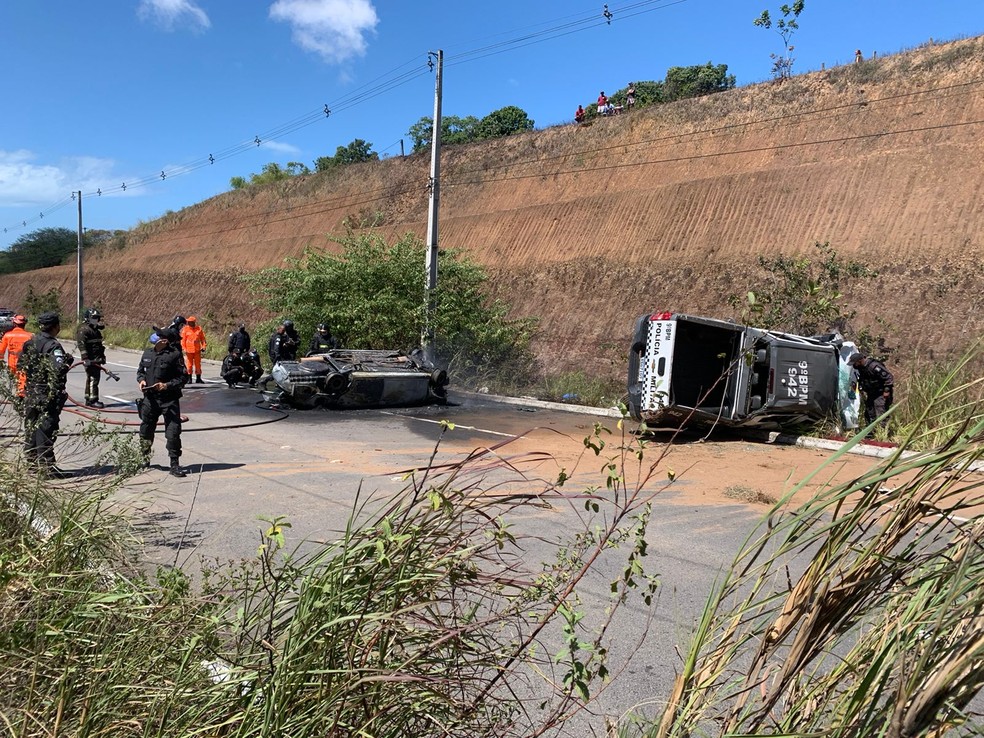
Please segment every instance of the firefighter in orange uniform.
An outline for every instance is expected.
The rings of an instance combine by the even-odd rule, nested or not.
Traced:
[[[26,377],[23,371],[17,371],[17,362],[22,350],[23,346],[34,335],[25,329],[26,323],[26,316],[18,314],[12,318],[13,328],[5,333],[0,341],[0,359],[5,357],[11,374],[17,378],[17,396],[24,397]]]
[[[180,329],[181,347],[185,356],[186,367],[188,375],[195,375],[195,383],[204,384],[201,373],[201,356],[207,346],[204,330],[198,325],[196,316],[188,316],[186,325]]]

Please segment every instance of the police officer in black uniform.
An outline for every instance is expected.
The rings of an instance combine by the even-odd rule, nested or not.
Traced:
[[[272,372],[273,366],[280,361],[292,361],[296,360],[299,341],[299,335],[294,327],[293,321],[288,319],[282,321],[271,335],[268,344],[268,352],[271,362],[271,370],[259,377],[251,386],[257,386],[263,391],[267,390],[269,383],[273,378]],[[278,390],[277,397],[281,394]]]
[[[319,323],[309,345],[308,356],[313,356],[326,353],[339,347],[339,341],[330,333],[327,323],[323,322]]]
[[[163,416],[166,445],[170,461],[170,475],[181,478],[187,475],[178,463],[181,453],[181,428],[180,399],[183,387],[189,378],[179,346],[181,337],[172,327],[159,331],[157,342],[142,355],[137,371],[137,380],[144,397],[137,403],[141,422],[139,433],[145,465],[149,465],[158,420]]]
[[[247,374],[243,359],[238,349],[233,347],[223,360],[221,367],[220,375],[230,388],[234,387],[237,383],[242,382],[250,381],[251,377]]]
[[[29,461],[37,466],[39,471],[55,477],[66,476],[55,465],[54,445],[60,421],[60,414],[66,399],[66,376],[74,360],[56,339],[60,329],[60,316],[55,312],[45,312],[38,317],[40,331],[24,344],[17,366],[18,371],[23,371],[26,378],[24,408],[24,415],[26,435],[25,454]]]
[[[291,361],[296,360],[298,345],[298,336],[292,320],[284,320],[270,337],[268,345],[268,351],[272,364],[281,361]]]
[[[857,371],[859,387],[864,396],[865,418],[867,423],[871,424],[884,415],[891,407],[893,403],[894,383],[893,376],[883,363],[859,353],[851,354],[848,363]],[[881,422],[887,425],[887,419]]]
[[[99,409],[106,407],[99,399],[99,385],[106,359],[102,330],[105,326],[102,322],[102,314],[97,308],[88,308],[83,315],[83,321],[76,332],[76,340],[81,359],[84,365],[86,377],[85,396],[85,405]]]
[[[251,338],[246,328],[245,324],[240,324],[237,330],[230,333],[228,339],[228,345],[227,349],[229,354],[233,354],[237,350],[240,356],[244,356],[251,349]]]

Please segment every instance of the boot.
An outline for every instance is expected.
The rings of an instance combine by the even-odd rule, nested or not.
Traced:
[[[97,409],[103,409],[106,405],[97,399],[86,400],[86,406]]]
[[[197,374],[196,376],[195,383],[198,384],[203,384],[205,383],[202,378],[201,374]]]
[[[186,473],[180,466],[177,459],[172,459],[170,465],[169,474],[174,477],[180,478],[184,478],[188,475]]]

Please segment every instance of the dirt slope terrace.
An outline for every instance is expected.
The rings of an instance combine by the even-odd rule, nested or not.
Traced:
[[[515,314],[541,318],[540,357],[550,371],[592,366],[594,370],[621,374],[631,325],[637,315],[659,308],[730,317],[727,296],[748,290],[758,255],[809,253],[815,241],[829,241],[840,254],[861,259],[878,270],[880,277],[846,298],[858,311],[857,325],[887,336],[897,350],[892,359],[902,369],[924,360],[954,357],[984,332],[984,124],[984,37],[922,47],[902,54],[614,117],[585,127],[563,126],[478,144],[445,148],[442,160],[440,246],[464,250],[491,271],[494,293],[512,304]],[[99,303],[114,324],[149,324],[178,312],[199,314],[213,333],[226,330],[241,317],[252,323],[267,316],[251,304],[234,274],[277,264],[308,247],[337,248],[327,237],[350,228],[373,228],[388,235],[426,231],[428,156],[415,154],[218,196],[130,231],[126,248],[95,253],[87,258],[87,304]],[[66,266],[0,279],[0,304],[20,306],[29,283],[37,290],[59,287],[68,309],[75,303],[75,267]],[[164,270],[178,270],[179,280],[165,278]]]

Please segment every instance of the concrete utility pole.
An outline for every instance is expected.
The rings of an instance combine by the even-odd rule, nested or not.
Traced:
[[[78,230],[77,253],[77,317],[81,317],[83,310],[83,233],[82,202],[82,191],[78,191]]]
[[[438,263],[438,213],[440,198],[440,181],[439,176],[441,119],[443,51],[439,50],[435,52],[428,52],[429,57],[436,57],[436,75],[435,98],[431,147],[431,166],[429,184],[430,197],[429,202],[427,237],[425,299],[425,319],[421,337],[422,347],[427,351],[432,347],[434,336],[432,321],[434,308],[433,291],[437,286]]]

